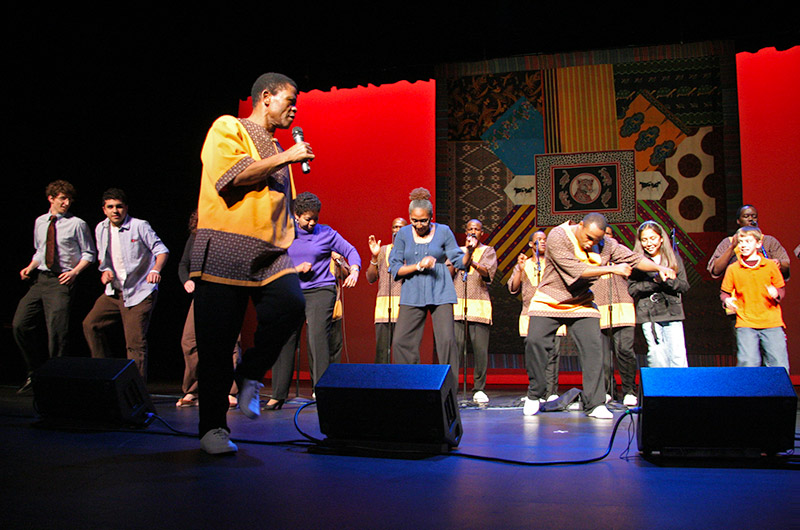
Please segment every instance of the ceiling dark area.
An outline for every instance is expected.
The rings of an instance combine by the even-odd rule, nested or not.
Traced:
[[[432,78],[436,64],[474,61],[520,55],[543,54],[714,40],[733,40],[737,51],[756,51],[764,46],[785,49],[800,43],[797,17],[781,9],[746,10],[727,7],[696,7],[702,3],[674,2],[665,4],[617,3],[612,7],[574,2],[500,2],[339,4],[317,8],[305,3],[265,4],[247,8],[163,8],[122,10],[112,16],[101,9],[77,13],[72,9],[23,11],[9,18],[15,60],[22,61],[18,66],[36,72],[45,65],[74,80],[107,78],[111,83],[144,76],[152,81],[179,79],[202,83],[246,86],[263,71],[281,71],[297,79],[303,91]]]
[[[800,31],[794,17],[781,18],[775,11],[764,15],[727,12],[722,18],[696,11],[686,12],[670,11],[659,14],[653,7],[637,13],[620,9],[590,10],[570,2],[561,2],[558,7],[520,9],[501,1],[492,9],[485,3],[480,11],[468,12],[436,8],[416,21],[403,20],[399,24],[389,15],[352,24],[349,39],[347,32],[320,45],[314,45],[312,33],[301,38],[313,41],[297,43],[304,56],[298,76],[305,86],[322,89],[388,82],[431,78],[436,64],[478,61],[512,56],[561,53],[715,40],[733,40],[736,51],[756,51],[764,47],[788,48],[800,43]]]
[[[237,114],[237,100],[246,99],[254,78],[267,71],[279,71],[294,78],[302,91],[318,90],[431,79],[437,65],[533,54],[547,54],[714,40],[733,40],[737,51],[756,51],[764,46],[785,49],[800,43],[796,18],[783,11],[722,11],[722,7],[681,9],[675,4],[634,4],[630,7],[586,7],[585,3],[565,2],[548,4],[500,1],[491,3],[371,3],[367,7],[341,3],[322,8],[300,3],[251,4],[245,9],[222,5],[182,8],[151,4],[121,4],[91,9],[66,6],[24,8],[11,6],[4,21],[5,61],[11,105],[7,107],[7,123],[18,124],[15,147],[19,161],[37,159],[47,174],[81,175],[89,180],[107,182],[110,168],[115,179],[122,181],[139,178],[157,164],[159,173],[196,175],[199,149],[210,124],[221,114]],[[44,131],[59,142],[47,144],[51,155],[42,160],[35,140]]]

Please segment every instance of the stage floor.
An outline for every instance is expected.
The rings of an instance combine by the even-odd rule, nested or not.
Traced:
[[[259,419],[251,422],[236,409],[229,412],[228,421],[240,451],[234,456],[213,457],[201,452],[196,438],[175,435],[159,421],[139,430],[93,431],[70,427],[55,430],[38,427],[31,396],[17,396],[13,387],[0,387],[0,417],[3,479],[0,488],[3,528],[235,528],[245,525],[256,528],[566,528],[618,529],[669,528],[798,528],[800,513],[795,495],[799,486],[798,461],[737,460],[647,461],[638,452],[629,414],[621,422],[610,454],[598,462],[583,465],[527,466],[466,458],[467,454],[529,462],[575,461],[604,455],[616,420],[593,420],[577,412],[544,413],[524,418],[519,402],[523,388],[488,390],[491,402],[487,408],[461,408],[464,435],[459,447],[447,455],[413,459],[315,454],[302,445],[271,443],[304,439],[294,427],[295,411],[310,398],[307,387],[280,411],[264,411]],[[176,408],[178,385],[152,384],[148,386],[159,415],[177,431],[196,432],[197,408]],[[299,414],[299,426],[309,435],[322,438],[313,404]]]

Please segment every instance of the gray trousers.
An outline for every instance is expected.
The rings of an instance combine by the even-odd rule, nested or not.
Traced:
[[[439,364],[449,364],[451,368],[451,376],[455,379],[456,388],[458,383],[459,353],[455,338],[453,318],[453,308],[451,303],[436,306],[416,307],[401,305],[399,311],[393,341],[394,364],[420,364],[420,345],[424,330],[426,316],[430,312],[432,321],[435,347]]]
[[[386,364],[391,362],[390,351],[393,334],[395,333],[395,322],[390,323],[386,322],[382,323],[375,323],[376,348],[375,363],[378,364]]]
[[[61,285],[56,275],[48,271],[35,271],[36,275],[28,291],[20,300],[13,318],[12,330],[14,338],[25,360],[29,376],[34,371],[49,357],[63,356],[67,354],[69,330],[69,312],[74,285]],[[46,350],[41,328],[43,324],[46,329]]]
[[[554,340],[558,327],[563,324],[567,326],[568,332],[577,346],[582,370],[583,385],[582,392],[584,408],[587,412],[604,403],[605,387],[603,373],[603,350],[598,318],[587,317],[581,318],[565,318],[531,317],[526,341],[525,356],[526,369],[529,379],[527,398],[532,399],[544,398],[547,385],[546,367],[554,346]]]
[[[490,327],[488,324],[473,322],[468,322],[467,327],[474,356],[474,366],[473,375],[474,381],[473,388],[473,392],[485,390],[486,377],[488,362],[488,354]],[[464,354],[465,342],[465,326],[463,320],[455,321],[455,334],[458,350],[460,355]]]

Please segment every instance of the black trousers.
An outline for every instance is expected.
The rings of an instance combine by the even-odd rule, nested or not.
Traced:
[[[614,378],[614,357],[620,373],[621,379],[622,395],[635,394],[635,378],[637,370],[637,362],[634,352],[634,346],[635,326],[622,326],[602,330],[603,341],[604,369],[606,376],[606,393],[615,398],[616,384]]]
[[[252,299],[257,317],[257,327],[254,337],[254,347],[245,351],[237,371],[237,379],[261,380],[277,358],[283,345],[291,334],[303,321],[305,303],[297,275],[287,274],[262,287],[244,287],[200,281],[196,281],[196,289],[194,295],[196,333],[198,352],[199,432],[201,437],[211,429],[220,428],[228,429],[226,418],[229,405],[228,396],[234,377],[231,353],[241,329],[248,301]]]
[[[560,354],[563,347],[562,345],[566,337],[556,335],[553,349],[549,354],[545,372],[547,381],[546,394],[548,398],[553,395],[558,395],[558,387]]]
[[[557,329],[563,324],[567,326],[568,332],[577,346],[582,369],[584,407],[587,412],[604,403],[605,390],[603,376],[603,363],[602,342],[598,318],[587,317],[581,318],[554,318],[538,317],[531,317],[526,341],[525,356],[526,369],[529,379],[527,398],[532,399],[544,398],[547,385],[546,367],[553,348]]]

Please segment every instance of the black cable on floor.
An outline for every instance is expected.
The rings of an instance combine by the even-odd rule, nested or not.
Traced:
[[[272,446],[293,445],[307,446],[305,440],[266,441],[237,438],[231,438],[231,441],[238,443]],[[191,433],[178,430],[173,427],[165,420],[159,416],[154,414],[152,419],[158,420],[170,430],[177,435],[184,437],[199,438],[199,433]],[[154,434],[163,434],[156,432],[151,432]],[[162,433],[166,435],[170,433]]]
[[[496,457],[489,457],[467,453],[449,452],[430,454],[430,456],[455,456],[472,459],[492,462],[512,464],[527,466],[570,465],[586,464],[598,461],[604,459],[610,454],[619,425],[626,416],[634,414],[638,414],[641,409],[637,407],[626,410],[624,414],[618,418],[614,426],[607,450],[603,455],[585,460],[541,462],[530,462],[507,459]],[[325,441],[312,437],[301,430],[297,421],[300,411],[317,402],[310,402],[300,407],[295,414],[295,426],[299,433],[307,439],[318,445],[325,447],[330,447]],[[352,449],[374,450],[378,452],[386,453],[405,454],[415,454],[419,453],[418,451],[408,450],[384,449],[377,450],[373,447],[367,446],[357,446],[348,444],[348,447]],[[629,435],[628,448],[632,440],[632,431],[629,431]]]
[[[301,435],[315,444],[320,445],[324,445],[324,441],[320,440],[309,435],[302,430],[299,426],[298,421],[299,413],[305,408],[313,404],[316,404],[316,401],[311,401],[306,403],[299,407],[294,416],[294,425],[297,430]]]
[[[610,454],[616,434],[618,428],[622,420],[627,416],[633,414],[638,413],[640,409],[637,407],[628,410],[621,416],[615,422],[608,448],[604,454],[596,457],[580,460],[571,460],[540,462],[532,462],[507,459],[496,457],[489,457],[464,453],[452,452],[443,454],[478,460],[500,463],[528,466],[544,466],[567,465],[578,465],[587,464],[599,461],[605,458]]]
[[[169,436],[175,436],[195,439],[199,439],[199,434],[195,432],[182,431],[175,428],[167,421],[155,413],[149,413],[146,424],[148,425],[156,420],[163,424],[170,432],[148,430],[142,426],[133,426],[129,428],[114,428],[109,426],[85,424],[76,426],[73,423],[70,430],[77,432],[94,432],[98,433],[103,432],[132,433],[139,434]],[[272,441],[268,441],[239,438],[230,438],[233,442],[246,444],[272,446],[292,446],[307,447],[311,445],[306,440],[298,439],[294,440]]]
[[[382,448],[377,450],[373,447],[348,444],[349,448],[366,450],[384,454],[429,456],[453,456],[482,461],[528,466],[580,465],[597,462],[604,459],[610,454],[619,426],[624,418],[630,415],[637,414],[641,411],[641,407],[635,407],[625,411],[615,422],[607,450],[602,455],[588,459],[541,462],[532,462],[455,452],[447,452],[435,453],[412,450]],[[307,448],[317,446],[327,449],[332,449],[331,445],[304,432],[300,427],[298,421],[300,412],[308,406],[316,404],[316,401],[310,401],[299,407],[294,416],[294,424],[296,429],[305,439],[277,441],[267,441],[238,438],[230,438],[234,443],[270,446],[294,446]],[[152,413],[148,416],[147,425],[158,419],[170,432],[149,431],[141,427],[122,429],[83,426],[74,430],[86,432],[118,432],[187,437],[195,439],[199,437],[198,433],[194,433],[178,430],[157,414]],[[620,459],[627,459],[635,432],[633,428],[634,424],[633,419],[629,425],[627,448],[620,455]],[[792,450],[784,454],[785,463],[792,464],[800,463]]]

